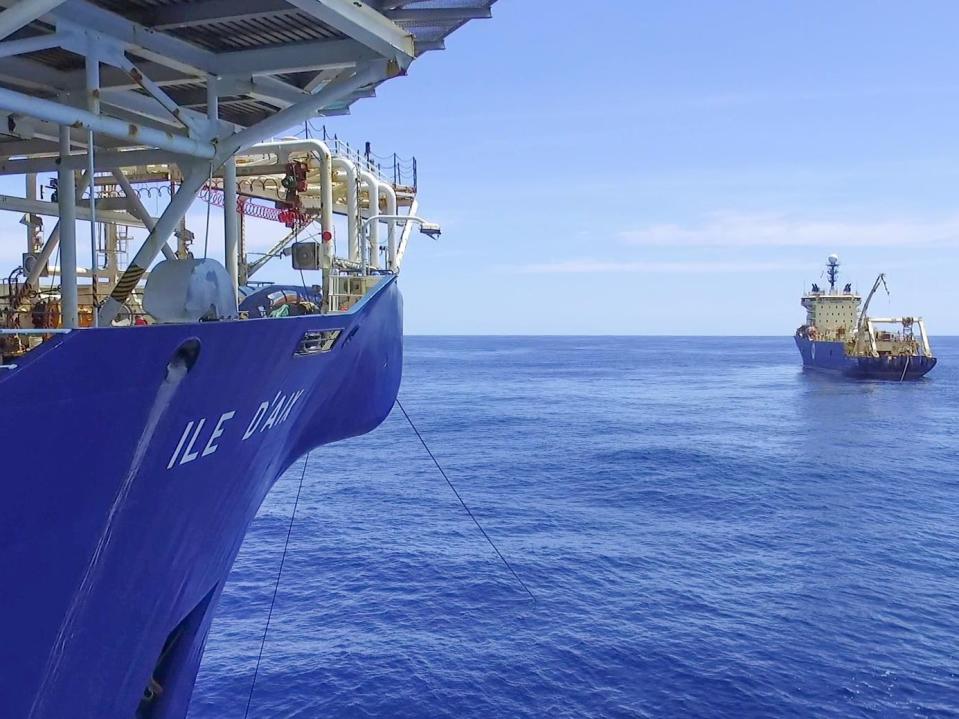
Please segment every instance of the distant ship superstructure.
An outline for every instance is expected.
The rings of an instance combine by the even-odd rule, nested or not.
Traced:
[[[902,380],[920,378],[930,371],[937,361],[931,349],[925,324],[921,317],[908,316],[894,317],[869,317],[868,312],[870,303],[879,288],[886,287],[884,273],[878,276],[864,303],[848,282],[840,291],[837,284],[840,263],[837,255],[829,255],[826,269],[830,288],[824,290],[814,283],[810,291],[803,295],[801,302],[806,311],[806,322],[795,332],[795,341],[802,355],[804,367],[838,372],[849,377]]]

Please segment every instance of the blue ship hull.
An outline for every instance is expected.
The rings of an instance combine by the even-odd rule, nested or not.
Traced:
[[[846,354],[844,343],[812,340],[796,335],[795,340],[802,357],[804,368],[832,371],[847,377],[862,379],[902,380],[921,378],[935,366],[937,360],[933,357],[913,356],[879,357],[851,357]]]
[[[15,719],[179,719],[185,716],[215,606],[248,526],[275,480],[299,457],[316,446],[371,431],[389,414],[398,392],[402,365],[402,299],[392,276],[347,314],[115,329],[89,329],[58,336],[21,358],[17,369],[0,371],[0,433],[7,445],[3,455],[3,499],[0,510],[0,717]],[[308,356],[294,355],[305,332],[333,328],[343,330],[332,351]],[[142,700],[149,685],[152,701]]]

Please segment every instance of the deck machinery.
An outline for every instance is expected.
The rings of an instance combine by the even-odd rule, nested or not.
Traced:
[[[0,431],[9,444],[0,453],[0,578],[0,667],[0,717],[176,719],[185,716],[214,608],[250,520],[280,474],[312,448],[376,428],[394,405],[402,370],[402,302],[396,281],[412,229],[435,235],[439,229],[417,216],[416,175],[396,161],[383,163],[330,137],[288,137],[313,119],[343,114],[387,80],[404,74],[418,55],[443,48],[446,37],[469,20],[490,17],[491,0],[0,0],[0,175],[26,178],[4,181],[0,207],[12,213],[18,261],[0,279]],[[296,267],[312,271],[308,288],[253,287],[263,261],[247,262],[242,228],[247,215],[277,219],[290,231],[268,254],[291,253]],[[223,237],[192,236],[183,219],[198,198],[222,208]],[[141,196],[162,188],[166,196],[152,215]]]

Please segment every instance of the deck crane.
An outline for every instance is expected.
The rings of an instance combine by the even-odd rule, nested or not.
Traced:
[[[884,273],[880,273],[876,279],[863,305],[857,324],[856,345],[857,351],[862,351],[868,335],[871,345],[871,332],[868,331],[867,323],[869,306],[873,297],[881,285],[885,290],[888,296],[890,294],[886,282]]]

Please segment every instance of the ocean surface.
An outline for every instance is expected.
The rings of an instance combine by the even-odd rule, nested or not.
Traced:
[[[959,337],[934,340],[941,364],[923,381],[902,384],[845,381],[803,371],[792,338],[415,338],[408,338],[401,401],[475,514],[537,598],[532,603],[474,526],[397,410],[374,433],[312,452],[248,716],[256,718],[377,717],[955,717],[959,708]],[[191,719],[241,719],[244,714],[301,471],[299,462],[279,481],[251,528],[221,601],[196,686]]]

